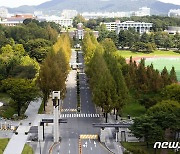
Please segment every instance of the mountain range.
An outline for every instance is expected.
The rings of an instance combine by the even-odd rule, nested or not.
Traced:
[[[159,14],[163,15],[167,14],[170,9],[180,9],[180,5],[176,5],[169,3],[164,3],[157,0],[52,0],[47,2],[46,2],[36,6],[26,6],[28,5],[18,7],[16,8],[9,8],[9,12],[12,13],[18,12],[23,13],[32,13],[35,11],[43,11],[44,13],[51,14],[58,14],[64,9],[74,9],[78,11],[79,12],[104,12],[106,11],[111,12],[115,12],[120,11],[118,12],[125,11],[136,11],[141,7],[146,6],[150,8],[151,8],[151,14]]]

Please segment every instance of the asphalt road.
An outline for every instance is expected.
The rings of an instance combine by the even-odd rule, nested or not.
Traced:
[[[88,139],[89,140],[81,140],[82,148],[82,154],[109,154],[109,151],[100,143],[96,140],[92,140]]]
[[[66,124],[60,124],[60,130],[61,142],[53,148],[53,154],[79,154],[79,136],[82,135],[88,135],[86,136],[96,135],[100,133],[100,131],[98,128],[94,128],[92,127],[92,123],[97,123],[101,121],[101,117],[87,117],[89,116],[83,117],[72,117],[72,114],[76,113],[77,100],[76,89],[76,70],[71,70],[67,80],[67,92],[66,97],[64,100],[61,111],[61,114],[71,114],[71,117],[68,116],[67,119],[68,123]],[[86,75],[84,72],[84,62],[82,54],[82,52],[81,51],[78,55],[79,59],[79,63],[83,63],[80,69],[80,74],[79,79],[80,83],[80,87],[81,109],[81,114],[85,115],[89,114],[93,114],[92,115],[96,113],[95,107],[92,101],[91,92],[88,84]],[[94,140],[90,141],[92,140],[81,139],[83,145],[87,141],[89,146],[87,147],[83,147],[83,154],[104,154],[109,153],[96,139],[96,146],[95,148]],[[72,61],[74,62],[76,54],[73,51],[71,59],[71,63]]]

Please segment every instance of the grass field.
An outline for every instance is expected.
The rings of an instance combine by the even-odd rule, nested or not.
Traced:
[[[152,53],[146,53],[138,52],[134,52],[127,50],[118,50],[117,53],[123,57],[128,58],[131,56],[134,57],[142,57],[146,56],[144,57],[149,56],[179,56],[180,58],[180,54],[172,51],[165,51],[157,50]]]
[[[153,154],[155,153],[155,149],[153,149],[153,145],[149,145],[148,149],[145,142],[122,142],[123,147],[129,151],[130,151],[137,150],[139,149],[140,150],[135,152],[135,151],[134,152],[134,153],[141,154],[141,152],[144,154]],[[156,154],[158,154],[162,153],[161,150],[157,149],[156,150]],[[166,154],[173,154],[175,153],[171,150],[168,150],[168,153]]]
[[[34,154],[32,147],[31,147],[27,144],[25,144],[22,154]]]
[[[0,102],[3,102],[4,104],[0,109],[0,116],[4,117],[5,118],[12,118],[12,116],[16,113],[15,110],[11,104],[10,106],[10,101],[11,99],[8,95],[4,93],[0,93]]]
[[[136,101],[138,100],[132,99],[131,100],[130,99],[124,108],[123,107],[122,115],[123,117],[127,117],[129,115],[132,117],[138,117],[144,114],[146,111],[145,107],[138,103],[140,102]]]
[[[3,153],[9,141],[9,139],[7,138],[3,138],[5,139],[0,139],[0,154],[4,154]],[[25,144],[22,154],[33,154],[34,153],[33,150],[29,145]]]
[[[5,139],[0,139],[0,154],[3,154],[3,152],[5,149],[9,141],[9,139],[7,138],[3,138]]]

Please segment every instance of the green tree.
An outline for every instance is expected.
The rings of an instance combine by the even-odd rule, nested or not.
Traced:
[[[174,83],[178,82],[175,70],[174,66],[173,66],[170,72],[170,79],[172,83]]]
[[[162,99],[172,100],[180,102],[180,85],[176,83],[169,85],[164,88],[161,93],[162,97]]]
[[[130,129],[135,136],[140,139],[143,138],[146,143],[146,144],[148,148],[149,143],[152,143],[156,141],[162,140],[163,136],[163,131],[155,122],[152,116],[142,115],[144,116],[139,117],[134,120],[134,124],[130,127]]]
[[[86,21],[84,17],[82,15],[78,14],[73,20],[73,27],[76,27],[77,29],[77,24],[79,23],[83,23],[84,26],[86,26]]]
[[[31,80],[21,79],[9,79],[11,78],[2,81],[2,86],[7,92],[14,101],[16,105],[16,109],[18,113],[18,117],[19,116],[21,115],[21,111],[22,107],[27,106],[27,104],[31,101],[35,100],[39,95],[38,93],[38,89],[35,84]]]

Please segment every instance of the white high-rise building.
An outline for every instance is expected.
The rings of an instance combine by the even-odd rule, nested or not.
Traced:
[[[62,17],[65,18],[71,19],[75,17],[76,15],[77,17],[78,12],[75,10],[63,10],[61,14]]]
[[[8,16],[8,9],[2,7],[1,9],[0,7],[0,18],[7,18]]]
[[[139,11],[134,11],[132,12],[132,16],[150,16],[150,8],[144,7],[140,8],[139,7]]]
[[[171,17],[180,17],[180,9],[171,9],[170,11],[169,9],[168,16]]]

